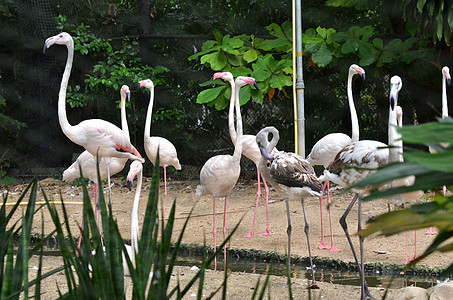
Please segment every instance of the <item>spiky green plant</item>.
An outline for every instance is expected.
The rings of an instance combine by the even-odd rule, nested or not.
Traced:
[[[43,236],[39,244],[29,250],[30,237],[34,213],[40,209],[35,209],[38,187],[37,178],[34,178],[21,195],[14,206],[13,205],[8,214],[6,212],[6,206],[8,195],[3,195],[3,204],[0,209],[0,299],[19,299],[22,292],[25,299],[29,299],[29,289],[35,285],[35,293],[34,298],[40,299],[40,281],[62,270],[62,268],[57,268],[42,275],[42,262],[43,248],[44,244],[53,233]],[[32,255],[36,255],[39,250],[39,265],[37,278],[29,282],[28,279],[28,262]],[[25,215],[22,214],[21,225],[19,221],[13,222],[12,217],[18,210],[19,206],[25,198],[28,192],[29,197]],[[14,240],[17,236],[18,245],[14,261]],[[44,227],[41,232],[44,233]]]
[[[82,180],[84,209],[84,225],[82,236],[84,241],[82,249],[78,250],[69,225],[66,209],[62,206],[63,217],[61,222],[57,210],[47,200],[45,196],[50,214],[55,225],[57,235],[61,248],[68,288],[68,292],[64,294],[60,291],[60,298],[64,299],[111,298],[124,298],[124,275],[122,254],[124,254],[129,270],[133,286],[133,299],[182,299],[194,284],[199,280],[198,294],[197,298],[201,299],[203,289],[204,275],[206,269],[220,252],[236,230],[239,224],[234,228],[230,234],[211,256],[203,256],[201,268],[185,286],[178,284],[170,290],[169,287],[172,274],[185,230],[190,218],[190,213],[174,246],[171,241],[175,218],[176,200],[173,204],[165,228],[158,221],[158,199],[159,169],[154,167],[147,206],[137,252],[135,256],[135,266],[132,262],[112,214],[112,207],[107,208],[102,189],[102,184],[99,184],[99,199],[103,232],[103,240],[96,224],[85,182]],[[157,237],[161,229],[161,238]],[[226,284],[227,276],[222,284]],[[155,165],[159,164],[158,158]]]

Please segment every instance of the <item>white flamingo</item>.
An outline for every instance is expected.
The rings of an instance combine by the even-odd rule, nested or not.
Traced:
[[[324,174],[320,177],[320,181],[324,181],[329,180],[343,187],[349,186],[357,182],[375,172],[378,168],[391,162],[395,162],[399,161],[399,154],[396,143],[397,133],[397,120],[396,115],[397,97],[401,82],[401,78],[397,76],[393,76],[390,83],[388,135],[389,137],[389,146],[381,142],[370,140],[363,140],[352,143],[341,150],[337,155],[332,163],[324,170]],[[361,259],[360,264],[355,251],[348,230],[346,219],[356,201],[358,200],[358,231],[362,229],[361,220],[361,203],[360,199],[363,192],[367,192],[367,188],[361,189],[357,188],[353,190],[357,193],[348,206],[340,219],[340,223],[344,231],[346,236],[355,260],[358,266],[361,282],[361,299],[365,299],[369,297],[373,298],[369,292],[364,275],[363,252],[363,236],[359,236],[360,253]]]
[[[347,84],[347,92],[351,118],[352,130],[351,137],[343,133],[330,133],[319,140],[313,147],[310,153],[307,157],[307,160],[313,165],[323,165],[325,169],[334,159],[336,155],[341,149],[350,144],[359,140],[359,124],[354,102],[352,90],[352,79],[355,74],[359,74],[365,80],[365,71],[359,66],[353,63],[349,68]],[[323,186],[322,192],[327,188],[327,198],[329,213],[329,218],[331,237],[331,247],[325,244],[324,240],[323,225],[323,207],[322,203],[323,199],[323,193],[319,199],[320,203],[321,225],[321,241],[318,249],[330,249],[331,252],[337,252],[342,250],[334,247],[332,221],[331,206],[329,181],[326,181]]]
[[[65,135],[73,142],[83,147],[94,156],[98,156],[104,158],[107,168],[107,174],[109,190],[109,203],[112,205],[111,191],[110,186],[110,170],[109,165],[112,157],[124,158],[144,162],[143,158],[133,145],[129,142],[129,136],[116,126],[111,123],[101,119],[91,119],[85,120],[74,126],[69,123],[66,113],[66,92],[72,66],[74,53],[74,45],[72,37],[67,32],[62,32],[45,40],[44,50],[55,44],[67,46],[68,51],[68,55],[61,83],[58,101],[58,116],[60,125]]]
[[[448,100],[446,90],[446,86],[451,84],[451,79],[449,67],[445,66],[442,69],[442,118],[447,118],[448,116]],[[436,235],[437,231],[432,228],[434,227],[430,227],[428,231],[424,234],[429,235]],[[437,151],[433,148],[429,147],[430,154],[431,153],[437,153]],[[445,197],[446,194],[446,187],[444,184],[443,189],[443,193]],[[442,146],[447,147],[448,145],[449,144],[441,143]]]
[[[85,150],[85,151],[81,153],[75,162],[63,172],[63,180],[69,182],[81,177],[80,170],[81,167],[83,176],[94,182],[94,188],[90,195],[90,201],[94,193],[95,197],[95,209],[96,223],[99,219],[98,187],[96,161],[96,157]],[[129,131],[127,122],[125,105],[126,99],[130,100],[130,90],[127,85],[123,85],[120,90],[121,102],[121,117],[122,129],[127,135],[129,138]],[[112,176],[122,171],[128,159],[126,158],[120,158],[112,157],[110,164],[110,172]],[[104,160],[99,161],[99,171],[101,180],[107,180],[107,167]],[[80,235],[78,243],[78,247],[80,248],[81,239],[82,235]],[[100,232],[102,227],[98,224]],[[82,229],[83,227],[83,219],[82,221]]]
[[[243,237],[250,238],[254,237],[254,232],[257,209],[258,209],[259,198],[261,194],[260,181],[260,176],[263,180],[263,183],[265,188],[266,210],[266,231],[260,235],[266,236],[270,234],[269,222],[268,205],[268,201],[269,189],[265,180],[260,174],[260,169],[259,171],[258,165],[261,155],[260,151],[256,143],[256,135],[245,135],[243,134],[241,139],[242,145],[242,154],[254,162],[256,166],[257,170],[257,182],[258,180],[257,196],[253,220],[251,233]],[[229,108],[228,125],[229,129],[230,137],[234,145],[236,142],[236,133],[234,121],[235,94],[231,92],[230,104]],[[213,80],[218,78],[222,78],[230,83],[232,89],[235,84],[233,76],[230,72],[218,72],[213,75]]]
[[[209,194],[213,196],[213,226],[214,248],[216,248],[216,223],[215,225],[216,206],[215,202],[216,198],[225,198],[224,208],[223,231],[224,240],[226,235],[226,218],[227,200],[228,196],[236,184],[240,174],[240,162],[242,150],[242,140],[241,138],[243,133],[239,99],[239,88],[248,84],[254,85],[258,89],[255,79],[248,77],[239,76],[236,80],[236,84],[232,86],[232,93],[235,93],[236,100],[237,138],[233,155],[219,155],[209,158],[202,168],[200,174],[200,185],[197,186],[196,194],[199,196]],[[224,247],[224,259],[226,259],[226,250]],[[214,262],[215,270],[216,268],[216,258]]]
[[[273,126],[262,129],[256,136],[256,142],[261,152],[262,156],[260,163],[261,173],[272,186],[279,192],[285,194],[286,208],[288,224],[287,228],[288,244],[288,269],[290,269],[291,241],[291,234],[292,228],[289,207],[289,198],[300,197],[304,214],[305,226],[304,230],[307,238],[307,244],[312,274],[312,281],[310,288],[316,289],[319,288],[316,284],[314,271],[311,254],[311,250],[309,238],[309,226],[305,209],[304,198],[308,196],[319,196],[322,188],[322,183],[318,181],[312,165],[304,158],[294,153],[280,151],[272,155],[269,152],[277,145],[279,138],[279,131]],[[268,138],[269,133],[273,134],[270,144]],[[267,161],[271,164],[267,167]]]
[[[126,245],[126,249],[133,264],[135,267],[135,256],[138,251],[139,235],[140,234],[138,216],[138,211],[140,196],[142,185],[142,173],[143,168],[142,164],[138,161],[133,161],[131,164],[130,169],[127,176],[127,184],[130,191],[132,188],[132,183],[136,175],[137,177],[137,183],[131,215],[131,246]],[[123,264],[126,275],[130,276],[129,268],[128,267],[125,259],[123,256]]]
[[[177,170],[181,170],[181,166],[178,159],[177,155],[177,151],[174,145],[168,140],[162,137],[151,136],[151,120],[154,98],[154,85],[151,79],[147,79],[139,82],[139,88],[144,87],[150,90],[150,99],[145,123],[144,140],[145,151],[152,164],[155,164],[156,159],[158,150],[159,148],[159,166],[162,166],[164,170],[164,200],[163,221],[165,227],[166,205],[167,190],[166,171],[166,166],[174,166]]]
[[[402,201],[405,209],[406,207],[406,203],[412,201],[410,200],[416,199],[417,204],[419,199],[425,194],[421,191],[416,191],[400,195]],[[417,233],[414,229],[414,256],[409,259],[408,256],[408,245],[409,233],[410,232],[406,231],[406,241],[405,258],[404,265],[417,258]],[[403,185],[408,186],[412,186],[415,181],[415,176],[411,176],[396,180],[395,186]],[[403,110],[400,106],[396,106],[396,111],[398,127],[402,127]],[[400,134],[398,133],[397,140],[398,149],[401,149],[401,154],[403,153],[403,144]],[[403,155],[400,156],[400,162],[404,161]]]

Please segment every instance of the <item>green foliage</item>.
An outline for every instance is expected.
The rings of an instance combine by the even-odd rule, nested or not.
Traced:
[[[0,186],[5,185],[13,185],[16,183],[16,179],[13,177],[7,176],[7,172],[10,167],[10,163],[8,159],[7,160],[6,155],[8,151],[4,151],[6,152],[0,157]]]
[[[75,51],[79,52],[83,55],[89,55],[92,59],[97,60],[91,72],[85,75],[86,79],[84,80],[85,86],[76,85],[72,88],[68,87],[67,100],[71,107],[85,106],[100,99],[111,99],[117,97],[118,91],[123,84],[128,84],[135,83],[143,79],[152,78],[156,85],[160,85],[165,84],[164,78],[164,74],[170,71],[166,68],[161,66],[153,67],[142,63],[139,53],[139,45],[136,39],[124,38],[119,46],[112,46],[111,39],[98,38],[92,33],[89,25],[82,24],[73,30],[74,44]],[[56,19],[58,26],[64,27],[65,17],[61,16]]]
[[[420,35],[432,36],[433,42],[439,41],[440,43],[442,40],[448,45],[450,45],[451,38],[451,34],[453,31],[453,6],[450,0],[407,0],[403,1],[405,16],[406,17],[417,22],[420,26]]]
[[[391,65],[397,63],[402,63],[407,65],[412,64],[423,58],[427,58],[427,51],[417,47],[417,38],[411,37],[403,41],[400,39],[394,39],[387,42],[378,37],[374,37],[376,34],[373,26],[365,26],[363,27],[353,26],[344,32],[337,32],[332,28],[324,28],[318,27],[316,30],[312,28],[307,29],[303,37],[303,46],[305,52],[311,54],[311,60],[319,67],[325,67],[331,64],[338,64],[340,60],[348,59],[358,61],[361,66],[364,67],[374,64],[380,68],[386,65]]]
[[[186,119],[187,119],[187,115],[184,110],[176,109],[170,109],[172,110],[160,108],[153,113],[152,120],[159,121],[166,121],[163,123],[168,124],[172,124],[176,130],[182,130],[184,129],[183,124]]]
[[[265,94],[272,92],[272,96],[276,89],[284,91],[286,87],[292,86],[292,60],[291,56],[292,42],[291,23],[287,21],[280,26],[274,23],[266,27],[269,33],[276,38],[272,39],[264,39],[256,37],[253,35],[242,35],[235,37],[228,35],[223,36],[219,31],[214,30],[214,40],[209,40],[204,43],[201,51],[189,57],[189,61],[200,58],[200,63],[210,68],[214,71],[229,71],[235,76],[251,76],[255,78],[260,89],[259,91],[247,87],[241,88],[240,101],[241,105],[247,103],[251,96],[255,102],[262,103],[264,99]],[[221,83],[225,86],[207,89],[202,91],[197,97],[197,103],[201,104],[205,103],[219,110],[223,109],[228,106],[230,92],[227,85]],[[205,86],[209,84],[205,82],[200,86]]]
[[[17,131],[23,128],[27,127],[27,124],[23,122],[17,120],[1,112],[1,109],[0,112],[0,129],[7,132],[9,137],[17,138]],[[4,99],[0,94],[0,108],[5,108],[6,106],[6,99]]]
[[[436,190],[445,185],[453,186],[453,151],[451,146],[444,147],[439,143],[446,143],[453,144],[453,119],[445,118],[436,122],[413,126],[405,126],[398,130],[402,135],[402,140],[407,143],[427,145],[435,148],[440,152],[433,154],[416,151],[405,151],[404,156],[405,162],[390,165],[383,168],[374,174],[348,188],[369,186],[374,187],[364,201],[369,201],[385,197],[395,197],[395,195],[421,190]],[[452,220],[453,216],[453,197],[436,193],[431,202],[414,205],[408,208],[378,216],[360,233],[367,236],[377,233],[388,236],[409,230],[419,229],[434,226],[438,229],[439,233],[424,253],[413,262],[416,263],[425,257],[436,252],[448,252],[453,251],[453,242],[447,241],[453,234]],[[380,191],[378,187],[395,179],[403,178],[414,175],[415,179],[413,186],[399,186]],[[446,270],[444,275],[453,273],[453,264]]]
[[[7,211],[6,206],[8,195],[3,195],[3,202],[0,208],[0,239],[3,243],[0,243],[0,299],[22,299],[21,292],[26,299],[28,298],[28,289],[36,285],[36,290],[35,295],[39,300],[39,293],[40,281],[45,278],[61,271],[63,268],[56,268],[42,275],[42,263],[39,264],[38,277],[34,280],[28,282],[28,261],[31,256],[36,254],[40,251],[39,257],[41,262],[42,258],[43,245],[54,232],[42,237],[41,243],[33,247],[29,245],[34,213],[42,207],[35,208],[38,190],[38,184],[35,177],[19,198],[14,206]],[[18,208],[25,198],[26,195],[29,195],[27,207],[25,212],[22,216],[20,226],[19,221],[13,222],[13,215],[19,213]],[[14,240],[17,236],[18,241],[17,250],[14,250]],[[41,232],[45,233],[43,227]]]

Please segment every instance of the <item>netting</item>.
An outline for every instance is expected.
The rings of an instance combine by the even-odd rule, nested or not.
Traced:
[[[74,144],[62,133],[58,120],[57,108],[58,92],[67,55],[64,47],[52,47],[43,55],[42,50],[45,39],[57,33],[53,19],[58,13],[77,14],[77,5],[73,6],[71,11],[60,12],[51,0],[17,1],[17,10],[25,28],[30,28],[13,52],[0,52],[1,95],[8,101],[3,110],[4,114],[25,123],[28,127],[6,133],[8,137],[0,146],[1,153],[7,151],[11,166],[9,170],[12,176],[26,178],[35,175],[61,177],[62,171],[69,166],[83,150],[80,146]],[[220,154],[233,154],[234,148],[228,133],[227,118],[228,110],[219,111],[196,103],[196,95],[202,88],[193,89],[189,91],[183,88],[190,83],[196,86],[200,83],[209,80],[212,75],[212,70],[194,70],[186,58],[194,53],[194,49],[200,49],[207,37],[183,36],[169,36],[165,38],[149,36],[138,39],[144,49],[150,49],[145,56],[151,65],[161,65],[167,67],[173,75],[167,86],[156,86],[154,112],[159,108],[170,110],[177,108],[186,113],[186,118],[176,125],[166,120],[153,120],[151,135],[168,138],[176,147],[183,170],[175,173],[170,167],[170,176],[184,178],[198,178],[199,171],[209,157]],[[274,101],[258,104],[251,101],[242,107],[244,134],[255,134],[262,128],[270,124],[277,124],[282,129],[288,132],[292,130],[292,103],[279,101],[276,97]],[[130,84],[133,96],[139,98],[137,106],[127,110],[131,133],[131,139],[140,152],[145,155],[143,147],[144,116],[148,105],[148,94],[137,90]],[[107,111],[100,103],[90,103],[85,107],[71,109],[67,103],[68,120],[72,124],[76,124],[85,119],[102,117],[115,124],[120,125],[119,109]],[[69,85],[83,84],[95,61],[76,52]],[[256,169],[254,163],[244,157],[241,161],[242,172],[244,176],[256,177]],[[283,136],[280,148],[293,149],[292,138],[287,139]],[[159,51],[153,51],[158,47],[165,47],[166,56],[159,55]],[[145,174],[150,172],[152,165],[148,161],[145,167]],[[114,38],[112,44],[121,43],[121,38]]]

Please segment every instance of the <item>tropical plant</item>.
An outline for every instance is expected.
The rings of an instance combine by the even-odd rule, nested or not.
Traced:
[[[7,213],[7,203],[8,195],[3,194],[3,200],[0,209],[0,239],[3,243],[0,243],[0,299],[21,299],[23,296],[26,300],[29,296],[29,289],[35,286],[35,298],[40,300],[40,284],[43,279],[59,272],[63,269],[59,267],[43,274],[42,269],[43,246],[47,240],[51,237],[54,232],[44,235],[39,243],[30,249],[30,237],[32,228],[33,218],[35,214],[41,207],[36,208],[36,202],[38,190],[38,183],[37,178],[34,178],[21,195],[17,201]],[[29,281],[28,276],[28,271],[29,267],[28,262],[31,257],[37,254],[39,255],[39,261],[38,274],[35,280]],[[13,215],[18,213],[18,209],[28,194],[29,194],[28,202],[25,214],[22,214],[21,225],[19,221],[13,222]],[[14,249],[14,243],[18,241],[17,250]],[[42,227],[40,232],[44,233],[44,227]],[[40,218],[44,218],[43,213]]]
[[[252,97],[255,102],[262,103],[266,93],[270,101],[277,90],[284,92],[286,87],[292,86],[292,59],[291,55],[292,45],[291,23],[287,21],[280,26],[274,23],[266,27],[269,33],[276,38],[268,39],[259,38],[253,35],[242,35],[235,37],[228,35],[222,35],[218,30],[214,30],[213,33],[215,40],[209,40],[204,43],[201,51],[189,57],[189,61],[199,58],[200,63],[205,65],[216,71],[229,71],[235,76],[251,76],[255,78],[260,89],[257,91],[248,87],[241,89],[240,99],[241,105],[247,103]],[[197,103],[206,103],[221,110],[228,106],[230,95],[230,91],[227,84],[223,83],[223,86],[207,89],[199,93],[197,97]],[[211,82],[205,82],[200,86],[208,86]]]
[[[434,154],[415,150],[404,152],[404,162],[386,166],[374,174],[351,186],[347,190],[355,187],[374,186],[369,195],[363,198],[363,202],[419,190],[435,190],[445,185],[450,187],[453,183],[453,151],[451,146],[443,147],[441,143],[448,143],[453,146],[453,119],[445,118],[435,122],[414,126],[405,126],[398,130],[402,136],[402,140],[407,143],[431,146],[439,152]],[[453,242],[447,240],[453,236],[453,197],[436,192],[431,202],[413,205],[408,208],[389,213],[376,217],[360,234],[366,237],[377,233],[388,236],[409,230],[413,230],[433,226],[438,229],[439,233],[428,248],[412,263],[417,263],[423,258],[436,252],[448,252],[453,251]],[[411,186],[400,186],[383,190],[378,188],[383,184],[390,182],[395,179],[404,178],[408,176],[415,176],[415,183]],[[453,274],[453,263],[445,270],[443,275]]]
[[[58,27],[66,30],[73,31],[74,41],[74,49],[84,55],[88,55],[97,61],[90,73],[85,74],[86,79],[84,80],[85,86],[76,85],[72,87],[68,87],[67,101],[72,107],[85,106],[90,102],[95,102],[101,99],[110,99],[115,98],[118,93],[119,88],[124,84],[131,84],[143,79],[152,78],[156,85],[161,85],[165,83],[163,74],[170,71],[167,68],[159,66],[153,67],[142,63],[139,53],[139,45],[137,39],[123,39],[120,45],[114,46],[111,39],[105,39],[96,37],[92,32],[89,25],[82,24],[71,30],[72,26],[69,25],[65,26],[66,18],[60,15],[55,21]]]

